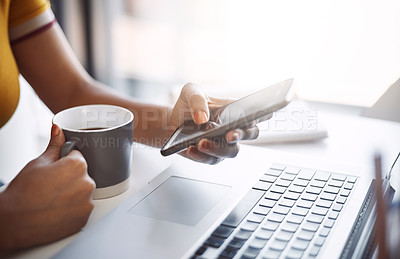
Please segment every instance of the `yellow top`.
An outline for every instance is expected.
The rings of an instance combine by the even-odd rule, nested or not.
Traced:
[[[10,119],[18,104],[20,91],[18,78],[19,72],[12,50],[11,45],[25,39],[34,34],[46,26],[54,21],[54,16],[44,13],[50,12],[48,0],[2,0],[0,3],[0,129]]]

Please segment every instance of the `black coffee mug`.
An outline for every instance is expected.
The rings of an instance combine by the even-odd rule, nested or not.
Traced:
[[[53,119],[53,123],[57,125],[63,130],[66,140],[61,150],[60,157],[67,156],[74,148],[83,154],[88,166],[88,174],[96,182],[96,189],[93,195],[93,199],[100,199],[115,196],[123,192],[129,188],[129,181],[132,158],[133,138],[133,123],[134,115],[128,110],[121,107],[109,105],[87,105],[70,108],[62,111],[56,114]]]

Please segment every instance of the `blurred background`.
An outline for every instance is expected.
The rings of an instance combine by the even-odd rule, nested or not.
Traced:
[[[400,2],[396,0],[285,0],[281,1],[263,0],[69,0],[52,0],[53,9],[73,48],[90,73],[97,79],[135,96],[157,101],[189,81],[199,83],[211,94],[236,97],[290,77],[294,77],[299,97],[310,100],[365,106],[371,106],[400,75]]]

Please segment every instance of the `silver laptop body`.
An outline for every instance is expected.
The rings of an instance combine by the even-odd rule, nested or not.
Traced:
[[[356,221],[360,219],[359,212],[365,201],[370,186],[372,175],[365,168],[343,166],[335,162],[317,160],[301,156],[296,156],[263,148],[244,146],[237,158],[227,160],[215,166],[202,165],[184,159],[180,159],[160,174],[138,193],[125,201],[103,218],[80,233],[77,238],[58,254],[54,258],[253,258],[272,258],[275,254],[280,258],[338,258],[342,256]],[[253,233],[238,247],[232,246],[249,231]],[[251,200],[258,199],[258,203],[244,206],[241,200],[247,196]],[[241,209],[248,212],[244,218],[242,214],[236,217],[232,211]],[[316,180],[317,174],[323,178],[328,173],[326,181]],[[280,170],[280,174],[274,181],[270,177]],[[311,195],[318,195],[314,202],[303,198],[316,197]],[[218,248],[218,242],[223,239],[225,240]],[[307,215],[299,222],[302,213]],[[306,178],[311,176],[308,182],[300,177]],[[287,243],[282,249],[282,241]],[[329,186],[330,180],[335,186]],[[320,189],[321,194],[315,194]],[[321,198],[322,193],[326,199]]]

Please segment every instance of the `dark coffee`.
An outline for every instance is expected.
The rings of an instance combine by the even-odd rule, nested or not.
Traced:
[[[81,130],[97,130],[108,129],[104,127],[94,127],[92,128],[88,128],[78,129]]]

